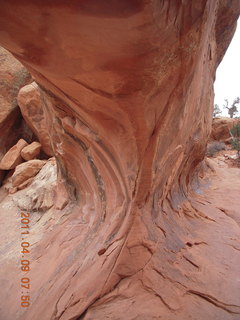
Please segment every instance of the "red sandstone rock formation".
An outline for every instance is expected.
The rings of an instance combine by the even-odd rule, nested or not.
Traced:
[[[68,191],[69,204],[61,211],[52,208],[43,222],[39,222],[31,215],[35,225],[28,241],[34,243],[31,253],[31,307],[20,309],[18,298],[19,283],[7,283],[1,301],[1,311],[5,320],[20,319],[30,320],[111,319],[155,319],[238,320],[240,315],[239,285],[235,280],[239,274],[238,266],[239,262],[237,238],[239,234],[239,226],[202,195],[204,189],[197,178],[196,169],[204,157],[206,142],[210,133],[213,98],[213,82],[216,68],[222,57],[233,34],[240,9],[239,0],[163,1],[124,0],[120,1],[52,1],[8,0],[1,3],[1,44],[14,54],[30,71],[41,89],[48,130],[58,167],[58,200]],[[2,261],[14,261],[18,258],[14,251]],[[19,277],[19,272],[10,267],[11,279]],[[4,206],[14,211],[17,207],[9,207],[9,200],[5,199]],[[0,278],[4,277],[2,268]]]

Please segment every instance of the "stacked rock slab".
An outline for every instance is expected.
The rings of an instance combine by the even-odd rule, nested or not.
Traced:
[[[21,139],[17,142],[18,143],[11,148],[10,148],[6,154],[5,154],[0,163],[0,170],[9,170],[13,169],[22,162],[23,162],[23,157],[22,159],[21,153],[22,149],[28,145],[26,141],[23,139]]]
[[[226,283],[223,291],[218,288],[225,273],[221,260],[223,253],[210,250],[216,239],[204,245],[204,230],[209,230],[211,221],[201,210],[201,204],[196,210],[190,200],[191,184],[195,170],[204,157],[206,143],[210,134],[213,99],[213,84],[215,72],[235,30],[240,4],[239,0],[165,1],[156,0],[150,1],[137,0],[131,1],[51,1],[10,0],[1,3],[1,32],[0,42],[28,67],[40,87],[49,136],[58,167],[58,181],[64,185],[72,202],[64,210],[68,217],[63,225],[56,223],[55,228],[46,229],[45,242],[39,242],[33,250],[33,256],[37,258],[31,265],[31,276],[35,279],[32,295],[31,307],[19,311],[18,305],[4,299],[4,316],[28,320],[51,319],[58,320],[82,319],[86,320],[149,319],[214,319],[238,320],[240,311],[237,301],[237,283],[231,280]],[[205,228],[199,226],[203,219]],[[232,280],[236,276],[232,268]],[[6,287],[6,293],[12,291]]]
[[[17,187],[21,186],[21,184],[25,183],[27,180],[35,176],[41,169],[46,162],[47,161],[35,159],[34,160],[30,160],[17,166],[12,177],[12,183],[13,187]]]
[[[35,141],[30,144],[22,149],[21,151],[21,155],[24,160],[28,161],[38,157],[40,153],[41,149],[41,145],[40,143]]]

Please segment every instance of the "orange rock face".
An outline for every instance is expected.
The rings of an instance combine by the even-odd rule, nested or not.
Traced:
[[[51,1],[9,0],[1,4],[1,32],[0,42],[28,67],[40,89],[48,133],[58,168],[58,188],[54,197],[68,194],[68,204],[61,210],[51,207],[44,221],[35,222],[34,211],[30,216],[36,224],[28,239],[33,245],[31,253],[31,304],[29,308],[20,308],[17,299],[19,284],[6,285],[0,306],[5,320],[16,319],[34,320],[47,319],[61,320],[150,319],[211,319],[237,320],[240,314],[239,297],[239,285],[236,281],[239,258],[236,247],[240,229],[202,195],[208,182],[200,183],[197,174],[205,154],[205,146],[210,134],[213,99],[213,82],[216,68],[232,37],[240,9],[239,0],[165,1],[126,1]],[[19,279],[19,271],[11,270],[12,278]],[[229,226],[220,232],[219,226]],[[11,254],[12,261],[18,257]],[[7,202],[4,208],[11,208]],[[5,246],[1,251],[7,254]]]

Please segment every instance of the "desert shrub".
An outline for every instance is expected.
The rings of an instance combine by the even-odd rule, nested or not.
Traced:
[[[234,126],[233,127],[230,131],[233,137],[240,138],[240,123],[239,123]]]
[[[225,99],[225,103],[224,108],[227,108],[228,109],[228,113],[231,119],[232,118],[236,115],[235,114],[239,113],[238,112],[238,110],[237,106],[240,102],[240,97],[238,97],[235,99],[234,100],[231,106],[229,108],[228,103],[228,99]]]
[[[209,143],[207,147],[207,156],[212,157],[218,152],[222,150],[225,150],[225,144],[223,142],[215,141],[210,143]]]
[[[240,158],[240,123],[236,125],[230,130],[230,131],[233,138],[231,143],[233,148],[233,149],[237,150],[238,158]]]

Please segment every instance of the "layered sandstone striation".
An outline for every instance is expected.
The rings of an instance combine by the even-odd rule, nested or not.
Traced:
[[[42,105],[47,134],[57,163],[57,187],[52,194],[53,202],[40,220],[36,219],[34,201],[18,203],[10,196],[4,199],[2,206],[12,212],[19,208],[32,211],[32,232],[28,239],[33,245],[31,253],[31,307],[20,309],[18,299],[19,283],[7,282],[1,301],[1,311],[5,320],[18,319],[32,320],[109,319],[170,319],[206,319],[238,320],[240,315],[239,285],[235,280],[239,272],[239,224],[235,219],[236,213],[229,216],[222,203],[220,208],[207,195],[208,180],[203,178],[203,169],[214,172],[214,166],[201,164],[210,132],[213,100],[213,83],[216,69],[233,35],[240,9],[239,0],[165,1],[126,1],[51,1],[10,0],[1,3],[1,28],[0,43],[29,69],[36,82]],[[7,257],[8,247],[3,247],[3,262],[14,263],[18,257],[14,248]],[[19,270],[10,267],[11,277],[19,279]],[[6,269],[1,268],[1,279]]]

